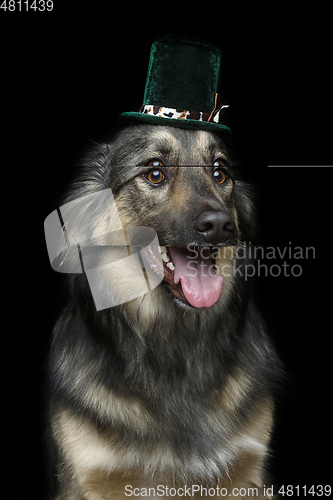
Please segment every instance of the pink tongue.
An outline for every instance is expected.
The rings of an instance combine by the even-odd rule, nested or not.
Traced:
[[[186,299],[193,307],[200,308],[207,308],[213,306],[219,298],[221,293],[223,281],[223,277],[216,275],[211,258],[208,253],[208,249],[201,248],[197,248],[195,253],[184,248],[178,247],[169,247],[169,253],[172,261],[175,267],[174,274],[174,283],[176,284],[181,280],[182,289]]]

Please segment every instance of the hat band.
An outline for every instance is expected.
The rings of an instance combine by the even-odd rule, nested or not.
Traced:
[[[152,104],[146,104],[141,107],[140,113],[151,115],[164,118],[183,120],[193,120],[207,122],[212,122],[219,123],[221,118],[225,113],[229,105],[223,105],[217,110],[214,109],[211,113],[192,111],[185,110],[181,110],[173,108],[156,106]]]

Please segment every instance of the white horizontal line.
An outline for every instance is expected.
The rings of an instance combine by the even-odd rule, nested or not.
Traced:
[[[269,169],[270,168],[333,168],[333,165],[267,165]]]

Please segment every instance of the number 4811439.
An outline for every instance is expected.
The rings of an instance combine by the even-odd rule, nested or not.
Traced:
[[[4,11],[10,11],[8,12],[15,11],[53,11],[53,0],[33,0],[31,3],[27,0],[24,1],[20,0],[5,0],[1,3],[0,8]]]
[[[331,496],[332,489],[330,485],[324,485],[326,486],[321,485],[303,486],[295,486],[291,485],[285,486],[284,485],[279,489],[278,494],[282,496],[314,496]]]

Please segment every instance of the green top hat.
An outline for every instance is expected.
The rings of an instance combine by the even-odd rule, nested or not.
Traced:
[[[190,129],[203,130],[231,133],[230,128],[220,122],[228,106],[218,105],[217,87],[221,61],[221,51],[214,45],[197,39],[180,36],[167,35],[155,41],[152,46],[151,50],[143,103],[139,112],[125,112],[120,115],[121,124],[132,120],[160,125],[165,125]]]

